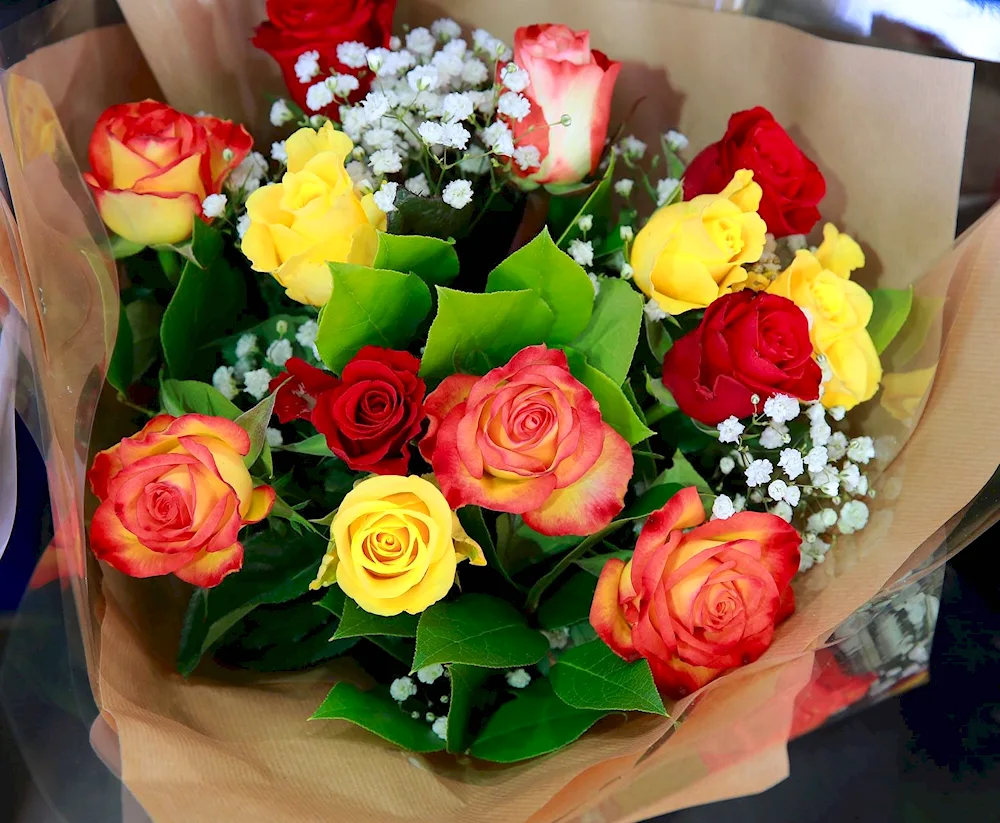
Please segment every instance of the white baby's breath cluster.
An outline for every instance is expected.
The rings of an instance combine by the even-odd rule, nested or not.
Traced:
[[[438,682],[447,683],[451,675],[441,664],[433,664],[417,670],[415,676],[405,676],[394,679],[389,688],[390,697],[415,720],[423,719],[430,726],[433,733],[443,740],[447,738],[449,693],[441,694],[441,686],[434,687]],[[436,714],[437,710],[443,712],[441,715]]]
[[[686,136],[676,130],[670,130],[660,136],[658,150],[633,135],[627,135],[612,147],[620,165],[625,167],[625,176],[617,180],[614,187],[616,193],[630,203],[637,182],[659,208],[682,200],[683,195],[681,179],[686,165],[680,155],[688,148],[689,142]]]
[[[718,469],[728,491],[735,483],[740,492],[717,496],[712,511],[714,519],[728,519],[746,506],[776,514],[794,525],[803,536],[800,571],[804,571],[823,561],[836,536],[853,534],[866,527],[870,516],[869,499],[875,496],[865,471],[875,456],[875,446],[870,436],[851,437],[835,428],[846,416],[843,408],[826,409],[820,402],[805,404],[783,394],[767,398],[751,419],[741,420],[731,416],[716,426],[719,442],[734,447],[720,458]]]

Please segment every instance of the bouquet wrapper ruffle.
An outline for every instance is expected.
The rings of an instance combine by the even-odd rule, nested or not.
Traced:
[[[13,634],[1,684],[6,705],[42,714],[43,695],[85,724],[92,744],[154,821],[341,821],[345,823],[485,823],[500,816],[511,823],[628,823],[685,807],[762,791],[788,775],[787,741],[866,692],[839,671],[837,628],[863,605],[866,623],[893,594],[924,579],[995,519],[1000,439],[990,435],[1000,395],[993,354],[1000,299],[1000,211],[994,210],[953,243],[972,77],[970,64],[826,41],[773,23],[644,0],[541,0],[401,2],[396,21],[423,23],[445,15],[509,38],[515,25],[549,19],[592,30],[595,46],[624,61],[613,122],[623,120],[642,97],[626,128],[645,140],[676,127],[698,148],[718,138],[731,112],[765,104],[820,164],[830,186],[823,216],[864,241],[869,257],[865,285],[915,286],[917,310],[885,357],[886,389],[864,412],[866,431],[878,440],[880,457],[871,525],[855,539],[846,539],[798,583],[798,609],[762,659],[674,705],[671,719],[611,717],[566,750],[522,765],[496,766],[460,758],[412,755],[344,722],[306,722],[335,679],[362,677],[347,664],[269,676],[233,673],[208,664],[186,682],[172,665],[186,597],[182,585],[163,580],[136,581],[99,567],[86,550],[84,475],[90,454],[124,434],[114,399],[100,395],[119,315],[116,271],[103,228],[80,175],[92,122],[105,105],[158,95],[179,108],[239,118],[267,145],[265,92],[282,93],[276,68],[247,42],[263,11],[263,0],[119,0],[128,25],[106,25],[107,11],[76,2],[36,23],[34,48],[3,74],[0,145],[14,210],[5,217],[0,287],[25,321],[37,403],[35,433],[47,459],[55,534]],[[116,793],[104,770],[75,767],[75,779]],[[46,763],[41,740],[21,739],[28,763]],[[65,677],[45,676],[43,662],[64,654]],[[88,820],[79,801],[60,810],[70,819]],[[121,815],[141,821],[139,806],[129,799]]]

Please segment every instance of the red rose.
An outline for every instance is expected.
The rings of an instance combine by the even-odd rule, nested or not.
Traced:
[[[851,674],[842,669],[834,653],[828,649],[817,650],[812,679],[796,698],[790,739],[799,737],[823,725],[829,718],[864,698],[877,677],[873,673]]]
[[[381,474],[407,474],[410,453],[409,443],[419,432],[424,416],[422,405],[425,393],[425,383],[417,377],[419,359],[407,353],[367,345],[344,367],[339,385],[319,395],[312,413],[312,421],[318,431],[325,435],[330,450],[347,463],[352,470],[373,472]]]
[[[370,86],[370,73],[366,65],[347,65],[338,58],[337,47],[344,42],[360,42],[371,48],[389,46],[395,0],[267,0],[267,14],[269,19],[258,27],[252,43],[271,55],[279,64],[287,87],[294,101],[309,114],[320,113],[336,119],[339,103],[334,103],[318,112],[311,111],[306,104],[306,95],[310,86],[328,76],[331,71],[357,76],[362,83],[350,98],[351,103],[362,99]],[[319,74],[303,82],[295,72],[295,63],[302,54],[311,51],[318,52]]]
[[[758,408],[770,397],[781,393],[804,401],[817,400],[822,376],[821,367],[812,359],[813,351],[807,319],[801,310],[787,298],[745,290],[718,298],[709,305],[699,326],[676,342],[664,358],[663,383],[673,395],[681,411],[706,425],[715,425],[731,416],[743,418],[754,414],[753,394],[759,395]]]
[[[335,375],[312,366],[300,358],[292,357],[286,363],[286,371],[271,380],[269,387],[270,392],[277,392],[274,411],[281,423],[286,424],[297,419],[310,420],[318,397],[327,390],[335,388],[341,383]]]
[[[732,115],[727,131],[722,140],[704,149],[691,163],[684,176],[684,196],[687,201],[700,194],[721,192],[739,169],[748,169],[754,172],[754,181],[762,187],[763,193],[759,213],[766,223],[769,231],[777,237],[809,233],[820,217],[817,206],[826,193],[825,179],[815,163],[806,156],[767,109],[759,107]]]

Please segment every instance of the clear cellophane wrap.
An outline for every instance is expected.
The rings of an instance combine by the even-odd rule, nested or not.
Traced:
[[[188,111],[206,110],[247,123],[262,146],[271,140],[267,95],[283,93],[275,65],[248,42],[264,12],[264,0],[119,0],[127,24],[99,25],[115,16],[81,1],[71,4],[75,19],[48,17],[47,35],[4,75],[0,144],[15,215],[8,217],[2,286],[27,322],[39,401],[38,434],[48,465],[56,533],[50,550],[67,604],[66,629],[80,649],[96,704],[92,743],[155,821],[319,821],[346,823],[557,823],[629,823],[684,807],[761,791],[786,777],[795,703],[835,660],[830,650],[857,649],[859,625],[871,625],[892,595],[921,581],[990,522],[997,507],[990,480],[1000,460],[1000,439],[987,436],[1000,395],[992,363],[1000,290],[1000,211],[994,210],[954,242],[972,78],[970,64],[823,40],[774,23],[649,0],[458,0],[438,4],[401,0],[396,23],[422,24],[444,15],[510,40],[516,25],[552,20],[591,30],[595,46],[624,62],[612,122],[629,117],[628,130],[647,140],[670,127],[686,133],[695,149],[719,138],[732,111],[766,105],[821,167],[829,184],[822,216],[862,241],[869,261],[859,278],[867,287],[915,285],[915,309],[900,339],[885,353],[886,390],[857,415],[855,425],[878,441],[878,475],[870,525],[859,536],[841,539],[829,557],[797,581],[798,608],[763,658],[674,705],[671,718],[610,717],[575,744],[551,756],[507,767],[462,758],[412,755],[344,722],[306,722],[336,678],[365,679],[347,662],[293,674],[259,675],[227,671],[209,662],[187,681],[173,666],[186,593],[182,584],[164,580],[131,580],[98,565],[86,550],[88,455],[129,433],[113,398],[99,398],[119,312],[116,271],[103,228],[80,175],[92,122],[107,105],[152,95]],[[53,20],[71,34],[53,43]]]

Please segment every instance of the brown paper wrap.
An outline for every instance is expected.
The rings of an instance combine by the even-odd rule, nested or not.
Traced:
[[[890,402],[869,404],[867,430],[878,437],[883,473],[870,527],[855,541],[846,540],[799,585],[799,609],[761,661],[714,683],[674,707],[681,726],[652,717],[609,718],[568,749],[536,761],[503,767],[443,756],[412,756],[346,723],[305,721],[335,678],[333,666],[298,674],[255,676],[221,671],[209,663],[186,683],[172,669],[180,610],[170,582],[130,580],[91,564],[74,585],[88,650],[94,690],[108,724],[100,739],[120,741],[122,779],[156,821],[291,821],[337,820],[346,823],[474,823],[498,818],[515,823],[628,823],[683,807],[763,790],[788,775],[786,745],[795,697],[812,675],[813,653],[845,617],[921,562],[961,545],[943,540],[1000,463],[1000,444],[980,434],[1000,399],[991,359],[995,318],[1000,308],[1000,210],[991,213],[932,267],[952,242],[972,72],[962,63],[828,42],[771,23],[639,0],[617,0],[612,15],[603,0],[459,0],[439,5],[401,0],[400,21],[426,22],[445,13],[509,38],[516,23],[547,19],[593,29],[595,46],[626,62],[615,103],[621,117],[638,96],[648,98],[628,128],[646,139],[674,126],[699,147],[720,135],[731,111],[766,104],[820,163],[831,187],[823,214],[863,240],[869,253],[868,285],[916,283],[929,323],[919,344],[886,353],[886,372],[900,377]],[[86,437],[113,331],[117,296],[102,232],[68,151],[83,165],[86,136],[101,107],[163,90],[169,103],[239,117],[264,130],[262,94],[279,91],[276,68],[247,44],[264,0],[119,0],[130,26],[98,29],[38,51],[8,76],[3,89],[8,117],[0,132],[23,252],[20,290],[36,335],[39,371],[52,371],[42,386],[50,415],[49,463],[60,523],[78,560],[83,558],[82,479]],[[27,88],[35,115],[24,114]]]

